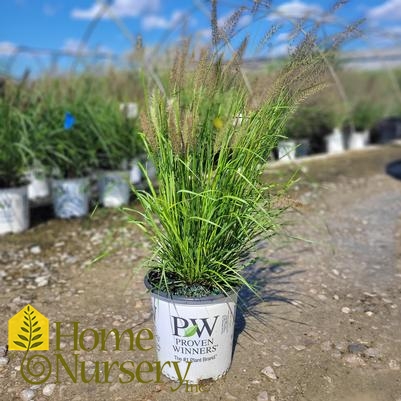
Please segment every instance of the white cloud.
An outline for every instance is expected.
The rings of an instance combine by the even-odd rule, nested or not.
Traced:
[[[108,54],[112,54],[112,50],[109,48],[103,45],[90,49],[85,45],[81,47],[81,45],[80,47],[81,41],[77,39],[71,38],[65,40],[63,47],[62,45],[62,50],[68,53],[75,54],[87,54],[91,52],[102,53],[106,55]]]
[[[306,17],[311,18],[321,17],[323,13],[322,9],[319,5],[313,4],[308,4],[303,2],[299,0],[293,0],[282,4],[274,9],[274,11],[267,17],[271,20],[276,20],[284,18],[302,18]]]
[[[291,48],[288,43],[283,43],[276,45],[271,48],[267,55],[270,57],[279,57],[288,56],[291,51]]]
[[[200,37],[200,39],[207,41],[210,41],[212,37],[212,32],[211,28],[204,28],[206,29],[202,29],[196,32],[196,35]]]
[[[142,13],[149,12],[155,12],[159,10],[160,6],[160,0],[114,0],[111,4],[108,9],[112,15],[119,17],[136,17]],[[91,7],[85,9],[81,9],[75,8],[71,11],[71,17],[77,19],[92,19],[96,17],[102,8],[102,2],[94,2]],[[104,0],[104,5],[108,2]],[[107,14],[103,16],[107,18]]]
[[[4,42],[0,42],[0,55],[10,55],[14,54],[17,50],[17,46],[11,42],[3,41]]]
[[[168,29],[172,28],[177,24],[178,24],[185,14],[183,11],[176,10],[172,15],[170,19],[168,19],[158,15],[151,15],[145,16],[142,20],[142,25],[145,30],[158,29]]]
[[[62,50],[69,53],[87,53],[88,49],[86,45],[82,46],[82,49],[80,46],[80,40],[71,38],[65,40],[63,47],[62,45]]]
[[[367,12],[367,16],[369,19],[378,20],[378,19],[383,20],[385,19],[390,20],[394,20],[401,19],[401,0],[387,0],[382,4],[378,6],[372,8]]]

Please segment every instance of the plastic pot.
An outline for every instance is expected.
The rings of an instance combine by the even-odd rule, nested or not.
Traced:
[[[354,132],[350,134],[349,143],[349,149],[353,150],[356,149],[360,149],[364,148],[367,144],[369,139],[369,133],[367,130],[363,132]]]
[[[296,149],[296,145],[295,141],[289,140],[285,141],[282,141],[278,143],[278,159],[281,160],[293,160],[295,159]]]
[[[130,173],[127,171],[104,171],[100,173],[99,182],[99,198],[101,203],[106,207],[119,207],[128,204],[130,196],[130,188],[129,184],[130,180]]]
[[[191,298],[172,296],[153,290],[145,277],[145,284],[151,291],[157,354],[157,359],[162,363],[170,361],[177,361],[181,372],[186,372],[189,362],[191,362],[186,378],[189,383],[197,383],[201,380],[209,379],[216,380],[222,377],[229,369],[232,359],[236,304],[237,299],[234,293],[230,298],[224,295],[199,298]],[[171,363],[171,366],[165,365],[162,373],[172,380],[178,381],[179,379],[175,369]]]
[[[125,113],[126,118],[131,119],[133,119],[137,117],[138,115],[138,104],[134,102],[129,102],[127,103],[121,103],[120,106],[120,110],[124,113]]]
[[[6,189],[0,189],[0,234],[13,233],[18,233],[26,230],[29,226],[29,208],[27,186],[22,187]]]
[[[28,199],[33,200],[50,197],[51,191],[50,181],[42,170],[33,169],[28,171],[26,175],[29,182],[28,187]]]
[[[326,143],[327,153],[331,154],[336,153],[340,153],[344,151],[345,150],[343,133],[337,128],[335,128],[333,132],[324,139],[326,139]]]
[[[141,182],[142,178],[142,173],[138,163],[139,163],[138,159],[134,159],[131,161],[130,172],[130,182],[133,184],[138,184]]]
[[[306,157],[310,152],[310,143],[309,139],[301,139],[297,141],[297,144],[295,150],[295,157],[297,158]]]
[[[54,212],[56,217],[63,218],[82,217],[87,215],[89,210],[90,186],[89,178],[85,177],[86,178],[64,179],[58,179],[52,180],[52,197]]]

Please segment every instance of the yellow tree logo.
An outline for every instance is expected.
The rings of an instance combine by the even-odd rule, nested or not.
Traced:
[[[25,351],[34,350],[49,350],[49,322],[47,318],[30,305],[28,305],[11,318],[8,323],[8,346],[9,350]]]

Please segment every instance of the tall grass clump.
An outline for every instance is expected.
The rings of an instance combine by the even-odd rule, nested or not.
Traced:
[[[241,59],[246,49],[247,37],[229,60],[219,52],[204,50],[196,57],[186,42],[178,52],[165,93],[157,89],[151,90],[149,103],[141,121],[146,150],[157,169],[159,185],[157,193],[149,179],[150,192],[135,190],[143,209],[134,220],[148,235],[153,244],[154,254],[150,261],[148,278],[152,286],[173,295],[197,296],[220,293],[226,294],[244,285],[253,287],[244,277],[244,269],[250,253],[260,241],[276,234],[280,228],[280,217],[287,206],[279,200],[289,182],[280,187],[274,182],[264,184],[261,179],[268,157],[283,135],[283,130],[288,119],[302,101],[323,87],[327,66],[327,50],[319,48],[316,41],[317,26],[307,32],[300,28],[303,37],[268,89],[256,100],[241,67]],[[226,41],[236,22],[232,21],[223,31],[217,27],[216,4],[214,0],[212,7],[213,42]],[[337,36],[332,42],[338,44]]]
[[[0,188],[10,188],[19,186],[25,184],[25,174],[27,166],[27,155],[23,148],[26,142],[29,131],[30,121],[27,115],[23,111],[23,107],[21,99],[21,93],[24,82],[17,85],[12,84],[4,80],[0,82]]]
[[[276,145],[286,120],[300,99],[310,91],[317,91],[319,84],[302,85],[310,74],[320,74],[322,66],[318,60],[302,66],[302,58],[296,56],[283,72],[268,96],[258,108],[251,108],[251,101],[234,65],[225,64],[222,58],[204,51],[198,61],[191,64],[195,71],[185,68],[186,53],[179,54],[172,75],[171,86],[166,97],[157,91],[153,91],[146,115],[142,115],[142,126],[145,134],[146,148],[158,171],[159,191],[155,190],[149,180],[150,192],[136,191],[136,195],[143,207],[142,220],[137,222],[149,236],[154,245],[154,255],[151,261],[149,278],[153,284],[168,293],[197,296],[214,293],[225,293],[247,283],[242,274],[245,259],[261,238],[268,238],[275,234],[279,227],[279,217],[284,209],[277,201],[279,196],[274,184],[263,185],[260,179],[268,156]],[[296,84],[289,86],[290,81]]]

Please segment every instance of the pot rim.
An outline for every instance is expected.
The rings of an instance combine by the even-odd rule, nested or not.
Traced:
[[[14,187],[12,187],[0,188],[0,192],[3,193],[11,193],[9,192],[16,193],[23,193],[27,192],[28,186],[28,184],[25,184]]]
[[[226,302],[230,300],[236,303],[237,295],[234,291],[228,294],[227,295],[223,293],[216,295],[212,295],[204,296],[196,298],[169,294],[165,292],[158,290],[151,285],[148,278],[149,272],[144,276],[144,282],[145,286],[150,292],[154,296],[158,298],[166,301],[170,301],[179,303],[184,304],[202,304],[213,303]]]

